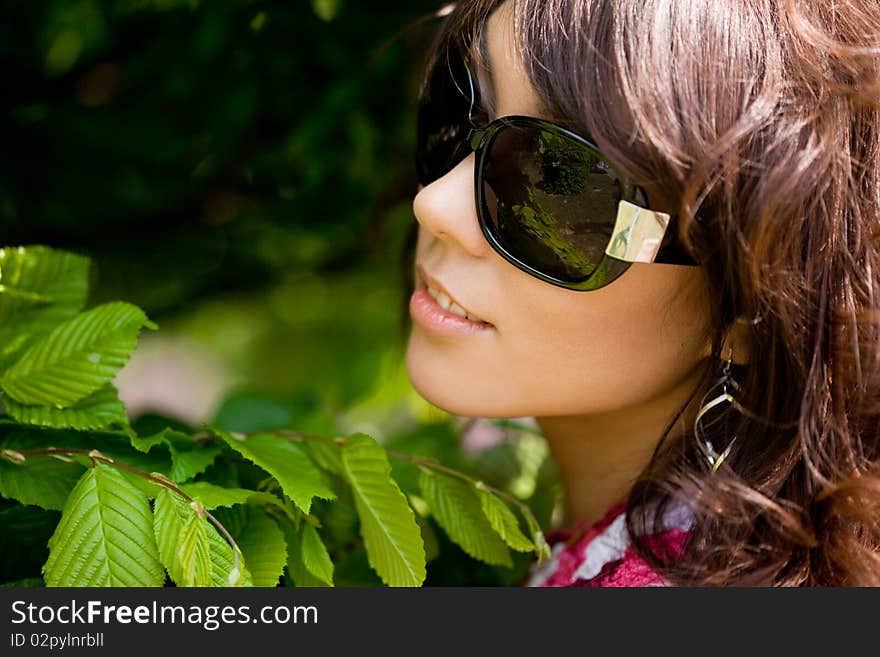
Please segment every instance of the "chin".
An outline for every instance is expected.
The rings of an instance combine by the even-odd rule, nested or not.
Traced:
[[[461,378],[450,375],[442,363],[438,362],[439,355],[420,348],[411,341],[406,351],[406,369],[409,380],[416,392],[429,403],[438,408],[451,414],[464,417],[509,417],[495,413],[499,410],[490,408],[489,399],[484,391],[479,390],[480,386],[471,381],[469,385],[462,385]]]
[[[463,373],[465,381],[458,374],[454,374],[437,359],[441,356],[428,350],[422,350],[411,343],[406,352],[406,371],[410,382],[417,393],[431,405],[449,413],[463,417],[497,418],[520,417],[518,413],[521,409],[510,403],[511,399],[510,390],[506,390],[503,399],[495,399],[494,395],[502,388],[488,380],[482,380],[473,374]]]

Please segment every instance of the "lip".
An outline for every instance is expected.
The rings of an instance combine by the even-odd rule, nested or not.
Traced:
[[[468,307],[457,299],[441,283],[427,272],[421,264],[417,264],[416,267],[419,281],[423,286],[426,285],[445,294],[455,303],[473,317],[479,317],[476,313],[471,312]],[[480,323],[488,324],[489,322],[479,319]]]
[[[409,309],[411,317],[424,328],[436,334],[449,336],[460,335],[466,335],[489,330],[494,328],[493,324],[483,321],[471,320],[452,313],[442,308],[427,291],[428,285],[446,294],[454,301],[458,303],[439,282],[428,274],[421,265],[416,265],[419,281],[410,299]]]

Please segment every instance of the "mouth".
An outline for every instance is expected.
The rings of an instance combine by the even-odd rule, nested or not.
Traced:
[[[417,277],[417,288],[425,288],[427,292],[436,302],[439,306],[448,312],[471,321],[491,326],[491,323],[485,320],[466,308],[453,297],[448,292],[439,282],[428,274],[421,265],[416,265]]]

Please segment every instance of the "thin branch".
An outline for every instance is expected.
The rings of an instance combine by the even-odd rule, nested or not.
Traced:
[[[32,456],[67,456],[78,455],[88,457],[95,466],[99,461],[128,472],[170,490],[185,499],[189,504],[195,500],[168,478],[162,475],[156,475],[140,470],[102,454],[98,451],[78,448],[62,448],[48,447],[48,448],[24,450],[8,450],[14,455],[19,455],[25,458]],[[240,565],[239,560],[240,549],[230,533],[215,516],[205,509],[204,514],[217,528],[233,549],[234,567],[237,571]],[[16,459],[12,462],[22,463]]]

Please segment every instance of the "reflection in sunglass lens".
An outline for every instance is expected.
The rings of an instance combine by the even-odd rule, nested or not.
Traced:
[[[599,153],[566,136],[531,125],[512,125],[502,128],[488,144],[483,179],[485,209],[491,221],[490,230],[508,253],[541,272],[566,282],[579,282],[588,279],[601,260],[613,228],[619,201],[624,193],[624,186]]]

